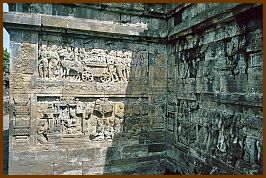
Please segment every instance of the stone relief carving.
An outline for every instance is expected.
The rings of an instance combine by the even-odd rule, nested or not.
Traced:
[[[22,43],[21,46],[21,55],[19,56],[14,56],[12,62],[15,67],[11,69],[13,72],[17,73],[30,74],[34,73],[32,66],[32,64],[35,58],[35,54],[37,55],[35,51],[35,46],[31,44],[27,43]]]
[[[137,135],[142,131],[147,131],[148,127],[148,119],[143,116],[148,114],[146,99],[141,98],[128,101],[111,101],[107,98],[102,98],[94,99],[94,101],[80,101],[78,97],[74,100],[66,99],[62,97],[61,98],[49,103],[45,102],[40,102],[39,109],[40,117],[38,118],[39,122],[37,129],[38,139],[39,143],[47,143],[49,134],[65,135],[86,135],[92,141],[98,141],[106,139],[113,139],[114,135],[122,135],[130,137]],[[132,107],[133,114],[132,112],[129,116],[127,112],[124,112]],[[135,121],[139,119],[139,123]]]
[[[31,118],[30,116],[31,112],[30,105],[30,98],[19,96],[17,96],[22,98],[18,99],[13,98],[13,105],[14,103],[13,114],[14,118],[13,123],[13,136],[30,136],[30,122]]]
[[[37,141],[42,144],[43,143],[47,143],[48,139],[47,134],[48,129],[47,122],[46,122],[42,120],[39,124],[39,126],[37,128],[37,135],[38,133],[37,137]]]
[[[39,49],[38,70],[38,77],[44,79],[61,80],[66,79],[74,81],[91,82],[99,82],[103,83],[110,82],[127,82],[129,79],[131,67],[132,55],[132,51],[107,50],[95,48],[93,49],[73,47],[69,47],[53,45],[46,45],[42,44]],[[136,70],[136,74],[140,73]]]
[[[177,105],[177,114],[174,131],[176,133],[175,144],[194,145],[198,151],[207,153],[227,164],[234,166],[240,161],[245,162],[251,165],[261,165],[261,140],[259,134],[255,134],[255,129],[256,131],[262,126],[261,117],[254,117],[254,111],[250,110],[250,108],[245,108],[244,112],[233,109],[227,105],[224,104],[215,106],[216,105],[210,105],[208,97],[204,98],[198,97],[196,100],[180,99]],[[172,116],[167,115],[167,119]],[[170,105],[169,101],[167,105]]]

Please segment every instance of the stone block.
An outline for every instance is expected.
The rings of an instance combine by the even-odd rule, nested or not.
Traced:
[[[111,167],[107,166],[104,166],[100,167],[92,167],[88,169],[82,170],[82,175],[97,175],[110,174],[111,172]]]
[[[41,16],[34,14],[36,15],[28,14],[22,14],[10,12],[6,12],[4,13],[4,17],[3,21],[6,23],[19,24],[26,25],[39,26],[40,28],[41,24]]]
[[[67,158],[68,162],[77,162],[88,161],[95,160],[96,148],[80,148],[82,149],[68,150],[67,151]]]
[[[42,16],[41,20],[41,24],[44,26],[47,26],[61,28],[67,28],[68,26],[68,22],[72,22],[70,21],[72,20],[68,21],[67,19],[60,17],[43,16]]]
[[[154,152],[161,152],[165,151],[166,147],[165,149],[165,144],[149,144],[148,147],[148,151],[149,153]]]
[[[53,170],[55,175],[81,175],[82,173],[82,162],[64,162],[66,163],[62,163],[58,164],[58,163],[53,164]]]
[[[142,174],[161,174],[170,170],[175,174],[260,174],[262,167],[261,139],[262,135],[262,60],[261,49],[262,34],[261,15],[257,14],[263,6],[254,4],[180,4],[168,6],[172,14],[165,14],[167,10],[164,4],[132,4],[128,3],[114,4],[14,4],[12,8],[15,12],[4,13],[4,24],[11,35],[10,94],[10,120],[10,174],[34,174],[91,175],[111,174],[115,175]],[[219,152],[223,139],[228,137],[229,131],[240,137],[227,146],[225,154]],[[246,141],[243,161],[240,147],[234,148],[236,142],[243,146],[242,137],[252,138]],[[242,120],[232,130],[232,120],[239,119],[235,113],[239,113]],[[207,130],[199,133],[196,123],[205,126]],[[233,75],[234,62],[238,62],[237,68],[241,73]],[[200,140],[202,134],[207,136],[203,144]],[[181,122],[181,128],[176,126],[177,122]],[[243,35],[247,41],[240,41]],[[144,102],[145,106],[141,107],[139,102]],[[213,114],[218,107],[218,115]],[[242,21],[248,28],[242,27]],[[113,69],[110,64],[115,61]],[[234,155],[235,161],[229,158]],[[232,61],[233,53],[236,61]],[[145,98],[146,102],[137,98]],[[243,14],[248,17],[241,19]],[[238,150],[239,154],[233,155]],[[250,107],[253,111],[248,111]],[[24,93],[25,97],[20,96]]]
[[[22,31],[22,39],[25,44],[25,42],[28,43],[32,43],[37,44],[38,42],[38,33],[34,31]],[[36,51],[37,53],[37,50]],[[36,56],[37,58],[37,55]]]
[[[53,167],[51,163],[40,163],[33,161],[25,160],[27,161],[19,161],[21,160],[15,161],[11,161],[10,159],[9,164],[9,170],[8,174],[11,175],[52,175],[53,173]]]
[[[153,132],[149,132],[149,138],[150,142],[155,143],[163,143],[165,140],[165,135],[164,131],[155,131]]]
[[[106,159],[109,160],[116,160],[121,159],[121,152],[119,148],[115,147],[108,147],[106,154]]]
[[[146,145],[135,145],[131,146],[125,146],[122,151],[122,158],[127,158],[142,157],[147,155],[148,153],[148,146]]]

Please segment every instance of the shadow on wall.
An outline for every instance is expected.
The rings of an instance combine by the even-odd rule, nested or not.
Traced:
[[[102,115],[104,126],[103,133],[105,138],[109,137],[112,141],[112,146],[107,148],[105,158],[105,164],[103,174],[157,174],[162,174],[164,169],[161,163],[165,149],[164,140],[164,110],[165,108],[164,93],[163,93],[152,88],[154,75],[153,71],[155,55],[158,55],[159,48],[163,49],[161,45],[155,44],[153,53],[149,53],[149,49],[152,44],[148,45],[138,44],[136,43],[132,46],[125,46],[124,49],[118,49],[132,52],[132,56],[130,66],[128,71],[124,72],[125,67],[122,61],[121,66],[116,65],[116,74],[113,76],[119,80],[113,84],[118,85],[127,84],[126,95],[118,105],[114,105],[114,111],[111,117]],[[160,79],[162,83],[165,81],[163,67],[161,67]],[[95,174],[92,170],[89,174]],[[95,167],[96,175],[98,170]],[[120,59],[116,58],[117,62]],[[163,87],[158,89],[163,89]]]
[[[3,133],[4,139],[4,143],[3,141],[4,149],[4,153],[3,166],[4,164],[3,170],[5,175],[9,174],[8,173],[9,156],[9,130],[4,130],[4,135]]]

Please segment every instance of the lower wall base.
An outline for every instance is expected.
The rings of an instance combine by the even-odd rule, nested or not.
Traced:
[[[232,166],[218,159],[207,154],[197,152],[197,151],[193,150],[193,154],[191,149],[187,148],[186,150],[184,144],[182,150],[180,150],[174,146],[167,145],[166,156],[163,165],[166,169],[166,173],[180,175],[259,175],[263,174],[262,169],[263,168],[258,165],[247,162],[241,159],[237,161],[236,165]]]
[[[152,161],[147,161],[145,162],[121,165],[105,165],[91,166],[91,162],[68,162],[59,164],[43,163],[38,163],[30,161],[27,162],[13,161],[13,165],[10,166],[9,175],[103,175],[101,174],[108,175],[140,175],[159,174],[163,174],[165,171],[164,167],[161,167],[161,160],[154,160]]]
[[[117,147],[101,148],[91,148],[55,150],[44,150],[42,151],[38,150],[32,151],[32,150],[20,152],[16,151],[10,152],[9,167],[9,175],[100,175],[104,174],[115,175],[129,175],[136,174],[134,175],[163,174],[165,170],[163,162],[165,151],[159,152],[149,152],[148,149],[149,145],[139,145],[138,150],[133,151],[134,147],[136,150],[136,145],[127,146],[122,148]]]

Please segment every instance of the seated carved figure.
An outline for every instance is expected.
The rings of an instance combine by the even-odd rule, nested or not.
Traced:
[[[93,116],[89,118],[88,123],[88,128],[87,129],[89,134],[93,136],[96,135],[97,127],[97,117],[95,116]]]
[[[114,131],[113,126],[110,122],[110,118],[105,118],[104,121],[103,125],[104,123],[104,135],[106,139],[112,139],[113,137],[113,133]]]
[[[38,133],[37,139],[39,142],[40,143],[46,143],[48,140],[47,134],[48,128],[47,123],[45,121],[41,121],[39,126],[37,128],[37,135]]]
[[[82,130],[81,125],[80,118],[78,118],[72,121],[72,132],[73,134],[80,133],[81,133]]]

